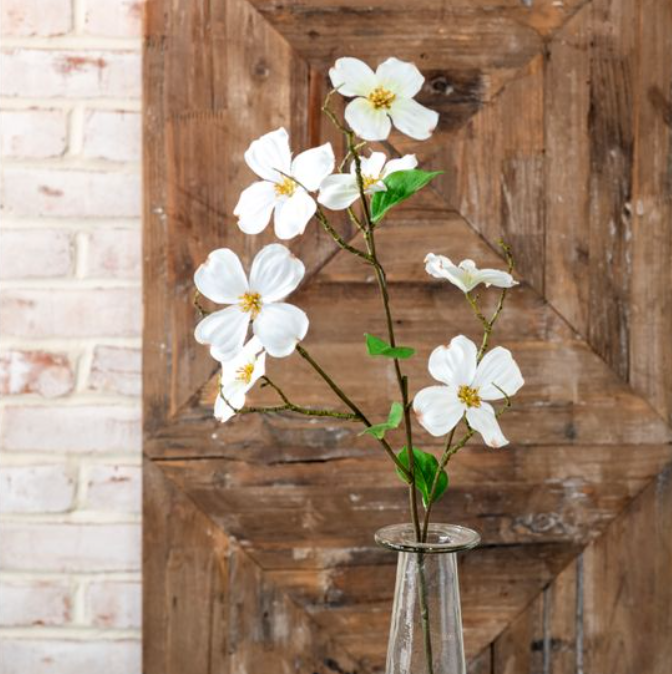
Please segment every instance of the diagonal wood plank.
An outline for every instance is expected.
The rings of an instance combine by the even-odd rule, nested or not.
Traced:
[[[422,383],[428,350],[465,326],[469,313],[453,306],[449,289],[429,282],[422,271],[423,241],[437,241],[434,251],[496,264],[494,252],[467,226],[467,221],[491,243],[503,233],[514,245],[527,286],[512,296],[511,317],[501,322],[501,341],[516,351],[529,378],[518,407],[504,422],[516,445],[501,453],[475,447],[454,466],[456,485],[438,515],[472,524],[484,532],[487,547],[463,560],[466,634],[473,672],[509,671],[507,653],[520,653],[521,672],[536,667],[550,645],[534,636],[529,664],[525,634],[538,635],[538,625],[518,615],[532,600],[544,619],[542,588],[639,493],[670,459],[670,431],[654,411],[620,379],[627,377],[664,412],[668,395],[656,368],[665,357],[666,318],[647,323],[641,306],[658,308],[670,285],[646,266],[665,259],[669,187],[664,177],[669,81],[666,32],[669,10],[649,0],[637,12],[630,0],[595,0],[594,7],[540,0],[528,8],[516,0],[421,2],[410,12],[396,0],[381,5],[335,0],[276,4],[266,0],[163,4],[153,0],[149,8],[146,75],[156,83],[147,105],[147,287],[158,289],[148,304],[146,355],[161,376],[147,376],[146,451],[191,503],[207,514],[195,538],[243,548],[250,582],[300,610],[291,620],[318,626],[315,645],[354,656],[362,673],[382,668],[394,560],[371,547],[370,534],[377,525],[405,518],[390,467],[351,428],[330,424],[319,426],[280,416],[219,427],[211,418],[213,364],[191,342],[190,276],[209,248],[240,238],[226,213],[250,174],[220,157],[238,153],[262,131],[291,119],[299,148],[334,137],[315,114],[326,88],[325,67],[345,48],[369,61],[395,54],[420,61],[429,81],[419,98],[442,112],[438,153],[420,156],[449,168],[437,193],[428,193],[423,214],[402,208],[402,219],[380,230],[403,338],[421,348],[410,374]],[[384,373],[356,351],[362,330],[381,331],[372,281],[312,228],[295,251],[318,273],[297,298],[314,320],[307,345],[357,387],[359,399],[382,417],[394,392]],[[547,154],[566,150],[556,139],[570,131],[566,162],[583,156],[584,123],[593,124],[599,138],[617,137],[616,156],[592,145],[590,183],[598,197],[589,211],[588,255],[578,271],[592,280],[588,292],[574,276],[571,230],[580,242],[585,230],[570,227],[571,200],[544,198],[550,187],[570,191],[581,170],[559,172]],[[277,363],[273,375],[290,381],[289,391],[308,403],[324,399],[296,358]],[[565,611],[572,591],[566,574],[552,585]],[[631,286],[618,280],[633,255],[640,272]],[[640,189],[643,206],[632,213],[627,180]],[[417,145],[393,136],[388,151],[415,151]],[[433,20],[420,42],[410,29],[422,17]],[[624,98],[595,98],[617,80]],[[647,102],[628,118],[630,91]],[[623,210],[615,238],[602,225]],[[655,45],[642,40],[643,30],[663,30]],[[517,632],[514,640],[495,639],[510,623]],[[549,295],[568,322],[530,288]],[[571,628],[565,613],[559,612],[558,635]],[[409,269],[401,264],[400,249],[419,263]],[[588,91],[580,81],[587,61],[592,79]],[[577,107],[561,106],[563,93],[577,98]],[[666,65],[647,70],[643,55]],[[620,241],[631,227],[637,234],[634,243]],[[264,98],[272,80],[278,100]],[[267,239],[260,237],[246,249],[249,254]],[[241,118],[230,113],[241,106],[250,112]],[[609,307],[598,304],[603,295],[614,299]],[[333,487],[343,469],[347,483]],[[151,629],[166,615],[153,613]],[[214,592],[207,582],[195,594]],[[314,666],[335,668],[324,658]],[[610,180],[621,186],[610,197]],[[198,240],[186,247],[185,232]],[[602,645],[602,663],[611,651]]]

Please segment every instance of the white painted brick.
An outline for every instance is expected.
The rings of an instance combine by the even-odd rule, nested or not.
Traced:
[[[84,28],[87,33],[109,37],[139,37],[141,33],[142,16],[144,3],[140,0],[85,0],[85,19]]]
[[[141,58],[138,51],[67,51],[28,49],[5,49],[0,54],[3,73],[1,91],[3,96],[46,98],[60,97],[71,98],[94,98],[98,97],[121,98],[139,98],[141,93]]]
[[[0,395],[15,395],[35,393],[47,398],[59,397],[70,393],[74,387],[75,376],[72,364],[66,355],[39,351],[6,350],[0,353]]]
[[[88,258],[85,272],[88,277],[99,278],[141,279],[142,267],[142,236],[140,227],[132,229],[110,228],[96,230],[88,235]]]
[[[32,229],[12,230],[7,228],[0,230],[0,279],[58,278],[70,275],[74,271],[75,255],[71,232],[53,229],[46,230]]]
[[[0,5],[0,28],[2,35],[11,36],[38,36],[42,37],[63,35],[70,30],[72,22],[72,0],[1,0]]]
[[[65,465],[38,465],[34,466],[20,465],[0,465],[0,513],[55,513],[69,511],[73,505],[76,483],[72,470]]]
[[[3,173],[2,196],[1,207],[6,215],[21,216],[85,217],[91,218],[139,217],[141,210],[141,185],[139,173],[125,173],[77,170],[6,168]]]
[[[72,615],[72,604],[70,587],[68,583],[38,580],[29,582],[0,582],[0,626],[7,627],[50,626],[60,626],[70,622]],[[3,665],[0,661],[0,672]]]
[[[94,351],[89,381],[89,387],[93,390],[130,396],[140,396],[142,383],[142,365],[140,349],[108,346],[98,346]]]
[[[141,642],[132,640],[112,641],[40,640],[10,639],[0,639],[0,650],[1,674],[139,674],[141,670]]]
[[[52,523],[13,523],[5,522],[0,525],[2,541],[0,548],[0,570],[7,571],[65,572],[120,571],[139,571],[141,554],[140,536],[141,530],[140,524],[74,524]]]
[[[61,337],[120,337],[139,336],[141,328],[141,291],[135,288],[113,288],[95,289],[59,289],[57,293],[49,290],[33,290],[5,289],[0,294],[0,323],[4,337],[56,338]]]
[[[105,405],[89,405],[61,407],[57,409],[49,406],[25,405],[8,405],[2,411],[2,422],[0,426],[0,441],[6,451],[56,451],[81,453],[112,452],[139,453],[141,446],[141,431],[140,412],[139,408]]]
[[[49,110],[27,109],[25,110],[0,110],[0,153],[3,157],[16,158],[51,158],[60,156],[67,150],[68,128],[68,116],[66,112],[61,110]]]
[[[88,474],[85,508],[98,511],[111,511],[136,514],[141,512],[141,488],[142,482],[141,467],[134,466],[98,465],[90,467]]]
[[[101,628],[132,629],[141,627],[141,593],[139,583],[129,582],[108,581],[90,584],[85,598],[86,614],[91,624],[96,627]]]
[[[118,111],[94,110],[88,112],[85,118],[82,154],[86,157],[121,162],[136,162],[140,160],[141,152],[141,113]]]

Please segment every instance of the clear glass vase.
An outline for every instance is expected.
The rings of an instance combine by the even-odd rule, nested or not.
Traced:
[[[375,533],[375,540],[381,546],[399,552],[395,593],[387,658],[386,674],[466,674],[463,641],[456,553],[476,546],[480,540],[479,533],[457,525],[437,524],[430,525],[426,542],[418,544],[412,524],[387,526]]]

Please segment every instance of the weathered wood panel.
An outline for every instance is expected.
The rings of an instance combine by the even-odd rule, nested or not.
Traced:
[[[493,674],[520,672],[566,674],[602,672],[662,674],[668,671],[672,650],[672,620],[669,609],[672,599],[672,469],[668,466],[610,526],[603,536],[590,544],[543,592],[495,642]]]
[[[512,242],[522,285],[511,296],[495,340],[513,349],[528,382],[502,424],[515,445],[497,453],[476,444],[451,464],[452,489],[435,516],[480,528],[486,547],[461,559],[465,632],[472,674],[596,674],[603,671],[663,674],[669,654],[669,615],[668,477],[645,487],[671,459],[670,405],[670,291],[672,8],[659,0],[534,0],[421,0],[417,3],[374,0],[214,0],[203,3],[149,0],[146,24],[145,199],[146,314],[145,451],[156,463],[147,473],[146,671],[238,671],[382,672],[395,557],[371,546],[374,528],[407,518],[402,488],[377,448],[347,424],[314,424],[287,415],[239,420],[221,427],[211,418],[214,364],[192,340],[191,274],[212,247],[230,244],[248,257],[272,235],[242,237],[230,215],[239,191],[254,178],[239,159],[251,139],[283,123],[291,130],[295,151],[338,137],[319,116],[327,66],[337,55],[358,55],[374,63],[390,55],[417,60],[428,79],[418,99],[442,113],[432,144],[420,144],[393,133],[389,142],[371,146],[396,154],[415,151],[423,164],[447,170],[439,182],[379,229],[381,254],[388,267],[400,338],[420,352],[407,365],[415,389],[429,383],[425,362],[431,349],[460,331],[476,338],[478,329],[456,290],[427,278],[421,262],[428,251],[498,267],[497,238]],[[312,318],[306,346],[345,382],[376,419],[385,415],[396,392],[386,368],[365,358],[361,332],[383,333],[374,282],[367,270],[345,256],[313,225],[292,247],[310,268],[305,288],[293,298]],[[324,402],[327,391],[297,357],[272,363],[271,372],[300,403]],[[663,542],[641,562],[649,538]],[[439,450],[438,443],[422,433],[422,447]],[[347,222],[334,218],[346,238],[354,235]],[[616,520],[634,497],[638,505]]]
[[[146,494],[144,513],[145,541],[144,585],[144,673],[149,674],[207,674],[214,671],[220,674],[271,671],[281,674],[304,672],[331,674],[335,671],[360,671],[356,662],[340,647],[326,638],[326,633],[277,586],[246,553],[164,477],[162,470],[147,462],[144,471]]]

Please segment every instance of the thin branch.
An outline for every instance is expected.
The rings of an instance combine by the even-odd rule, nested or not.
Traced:
[[[195,290],[193,298],[193,305],[197,310],[199,314],[199,318],[201,319],[209,315],[211,312],[204,308],[200,302],[201,294],[198,290]]]
[[[237,414],[241,415],[258,413],[262,414],[277,413],[288,411],[297,413],[306,416],[323,418],[328,417],[343,420],[352,420],[359,421],[359,417],[356,414],[340,412],[335,410],[310,408],[292,403],[279,387],[272,382],[268,377],[261,378],[277,392],[283,401],[284,405],[268,406],[244,406],[240,408],[235,408],[225,396],[223,392],[223,388],[220,384],[220,395],[229,408]]]
[[[296,349],[300,356],[306,360],[331,389],[357,417],[365,426],[370,427],[373,425],[361,409],[356,405],[314,359],[302,345],[298,344]],[[393,461],[406,480],[410,483],[412,476],[410,472],[401,462],[388,442],[383,438],[377,438],[380,443],[388,455]]]

